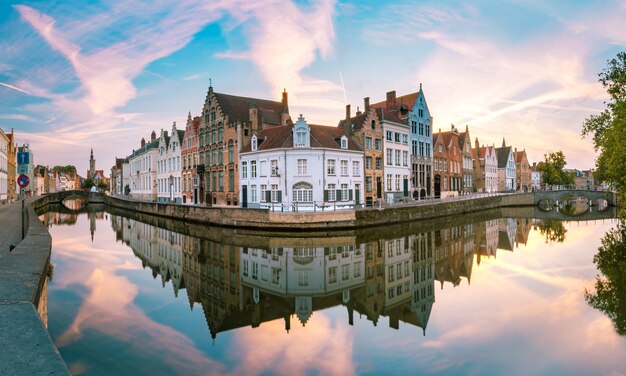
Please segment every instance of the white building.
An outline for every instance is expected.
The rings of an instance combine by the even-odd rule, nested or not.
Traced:
[[[496,148],[493,146],[479,146],[478,139],[476,139],[476,147],[472,150],[474,161],[474,173],[475,185],[478,192],[498,192],[498,160]]]
[[[130,179],[130,196],[134,198],[150,201],[156,201],[157,197],[157,162],[159,151],[159,140],[156,139],[156,133],[152,131],[150,142],[147,143],[142,137],[140,149],[136,150],[127,158],[130,169],[130,174],[128,175]]]
[[[157,202],[171,202],[182,203],[181,182],[182,177],[181,154],[181,146],[184,135],[184,130],[177,130],[175,121],[170,134],[166,131],[161,130],[161,134],[159,138],[159,142],[157,158]]]
[[[497,148],[498,162],[498,191],[516,191],[516,165],[511,146],[506,146],[504,138],[503,143],[501,148]]]
[[[541,188],[541,172],[537,167],[536,163],[534,163],[531,169],[531,189],[534,190],[540,190]]]
[[[9,138],[1,128],[0,131],[0,205],[8,201],[8,168],[9,142]]]
[[[394,112],[383,109],[378,109],[379,118],[385,136],[383,142],[384,146],[384,159],[385,159],[383,171],[385,179],[385,190],[384,199],[389,203],[410,197],[412,190],[411,178],[412,170],[409,157],[410,147],[409,143],[410,135],[410,129],[405,121],[397,119]]]
[[[295,125],[276,126],[265,129],[252,136],[251,142],[241,150],[239,162],[240,184],[240,202],[242,207],[261,208],[272,207],[277,210],[325,210],[339,208],[350,208],[363,203],[363,152],[360,146],[341,128],[317,125],[309,125],[301,115]]]

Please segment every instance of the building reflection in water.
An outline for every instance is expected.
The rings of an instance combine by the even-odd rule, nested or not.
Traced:
[[[401,322],[421,328],[425,335],[435,298],[435,280],[444,288],[446,281],[456,287],[465,279],[470,282],[475,253],[479,265],[482,258],[495,257],[498,249],[512,251],[516,243],[526,243],[532,220],[499,219],[401,236],[368,240],[353,236],[302,239],[278,237],[251,238],[234,234],[222,242],[185,235],[117,215],[110,215],[117,240],[126,243],[146,268],[150,268],[154,278],[160,277],[163,286],[170,282],[177,297],[180,289],[186,289],[191,310],[200,305],[213,339],[221,332],[248,326],[257,327],[263,323],[278,319],[284,320],[285,331],[289,331],[294,319],[305,326],[319,310],[341,305],[346,308],[346,318],[352,326],[355,313],[377,325],[381,316],[388,318],[390,327],[398,329]]]

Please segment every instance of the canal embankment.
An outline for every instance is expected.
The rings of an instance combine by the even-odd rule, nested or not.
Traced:
[[[39,306],[44,291],[47,277],[52,242],[49,232],[36,215],[30,200],[25,204],[25,238],[21,239],[22,225],[21,202],[2,207],[0,223],[0,236],[4,241],[0,256],[0,375],[68,375],[69,371],[52,340],[40,316],[39,311],[45,311],[45,307]]]

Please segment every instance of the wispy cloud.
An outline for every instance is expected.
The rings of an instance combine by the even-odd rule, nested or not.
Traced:
[[[21,88],[11,85],[6,83],[0,82],[0,86],[1,85],[10,89],[15,90],[22,93],[30,95],[32,95],[29,91],[21,89]]]

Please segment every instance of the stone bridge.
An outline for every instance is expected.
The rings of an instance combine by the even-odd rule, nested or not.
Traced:
[[[594,202],[600,199],[604,199],[609,206],[617,206],[617,200],[614,192],[606,191],[580,190],[557,190],[553,191],[537,191],[533,192],[535,204],[539,204],[540,201],[548,200],[554,203],[558,202],[562,202],[570,198],[579,197],[583,197],[590,201]]]
[[[105,195],[99,192],[94,192],[79,190],[71,190],[67,191],[61,191],[48,194],[39,198],[32,203],[35,208],[40,208],[47,205],[60,204],[65,205],[64,202],[67,199],[81,199],[85,200],[85,204],[93,203],[102,204],[106,204]],[[78,212],[79,210],[68,208],[70,211]]]

